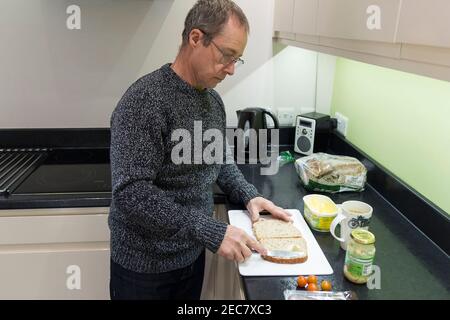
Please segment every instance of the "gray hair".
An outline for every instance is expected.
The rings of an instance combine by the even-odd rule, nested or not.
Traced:
[[[244,13],[240,7],[231,0],[199,0],[191,9],[188,14],[185,21],[185,27],[182,34],[182,48],[188,43],[190,32],[194,29],[199,29],[205,33],[204,45],[208,47],[213,37],[220,33],[230,17],[232,16],[236,17],[240,24],[245,28],[248,34],[250,29],[248,21]]]

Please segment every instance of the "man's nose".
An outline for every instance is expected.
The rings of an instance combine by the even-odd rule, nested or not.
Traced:
[[[226,66],[227,67],[223,70],[226,71],[228,75],[232,76],[234,74],[235,70],[235,63],[233,62]]]

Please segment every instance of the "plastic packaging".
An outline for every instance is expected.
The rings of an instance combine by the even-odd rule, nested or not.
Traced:
[[[314,291],[292,290],[285,290],[284,293],[285,300],[357,300],[356,294],[352,291],[335,292],[329,291]]]
[[[311,191],[327,192],[334,193],[348,191],[363,191],[367,177],[367,170],[363,164],[357,159],[352,157],[331,155],[324,153],[317,153],[306,157],[300,158],[295,161],[295,168],[305,188]]]
[[[286,164],[295,162],[295,159],[289,151],[283,151],[285,152],[281,152],[277,159],[278,161],[279,167],[281,167]]]

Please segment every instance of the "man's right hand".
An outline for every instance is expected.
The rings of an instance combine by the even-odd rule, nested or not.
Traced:
[[[224,238],[219,249],[217,253],[227,259],[240,262],[244,262],[247,258],[251,256],[252,252],[251,250],[255,250],[259,253],[263,255],[267,253],[263,246],[254,239],[249,236],[246,232],[241,229],[231,225],[228,225]]]

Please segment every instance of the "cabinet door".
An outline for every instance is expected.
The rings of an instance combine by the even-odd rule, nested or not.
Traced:
[[[319,35],[325,37],[386,42],[394,43],[395,39],[395,34],[400,0],[319,0],[317,23],[317,30]]]
[[[0,299],[87,299],[109,299],[109,243],[76,243],[71,244],[22,245],[8,246],[0,246],[0,264],[1,268],[0,279]]]
[[[87,242],[104,242],[109,241],[110,237],[108,223],[108,214],[87,214],[83,215],[78,215],[19,216],[7,217],[0,217],[0,245],[27,244],[64,243]]]
[[[109,299],[109,279],[110,239],[107,221],[109,208],[62,208],[58,209],[2,210],[0,220],[0,299]]]
[[[293,32],[299,34],[316,35],[316,22],[317,16],[318,0],[295,0],[294,14],[293,23]]]
[[[209,251],[206,252],[205,271],[201,300],[244,300],[245,298],[242,287],[237,264]],[[215,205],[214,214],[215,219],[228,223],[228,215],[225,205]]]
[[[444,47],[450,47],[450,0],[408,0],[403,2],[401,6],[397,42],[405,43]]]
[[[294,4],[294,0],[276,0],[274,10],[274,31],[289,32],[293,32],[293,20]]]

